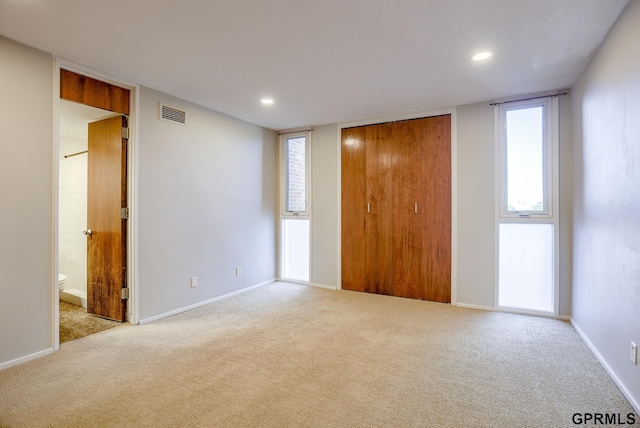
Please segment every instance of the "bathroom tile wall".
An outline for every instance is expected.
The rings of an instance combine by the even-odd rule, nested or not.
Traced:
[[[87,153],[64,159],[65,155],[87,150],[87,142],[68,138],[61,137],[60,142],[59,195],[59,272],[67,276],[65,288],[73,288],[86,292],[87,261],[86,238],[82,233],[87,226]]]

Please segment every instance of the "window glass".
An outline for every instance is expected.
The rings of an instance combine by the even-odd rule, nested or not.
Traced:
[[[307,207],[306,194],[307,196],[306,169],[306,139],[303,135],[298,137],[290,138],[286,138],[286,187],[285,212],[305,212]]]
[[[544,110],[542,106],[524,108],[506,111],[506,212],[546,212],[545,196],[545,173]]]
[[[500,223],[499,228],[499,306],[553,312],[554,306],[554,224],[514,223]]]
[[[304,281],[309,281],[309,272],[310,248],[309,244],[310,234],[309,232],[310,220],[296,219],[282,219],[283,243],[283,277],[288,279]]]

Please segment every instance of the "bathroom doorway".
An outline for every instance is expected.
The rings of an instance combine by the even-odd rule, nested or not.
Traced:
[[[58,257],[60,312],[60,343],[104,330],[103,328],[119,324],[103,320],[97,320],[87,313],[87,238],[83,233],[87,228],[88,139],[88,124],[100,120],[118,115],[105,110],[65,100],[60,100],[59,211],[59,238]]]
[[[61,68],[59,109],[60,117],[59,139],[58,238],[59,306],[59,343],[116,326],[127,320],[127,229],[128,211],[127,146],[128,136],[129,90]]]

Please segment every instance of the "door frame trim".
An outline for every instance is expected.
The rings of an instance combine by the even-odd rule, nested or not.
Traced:
[[[53,252],[52,277],[54,284],[52,298],[52,340],[54,352],[59,350],[59,287],[58,283],[59,241],[59,169],[60,137],[59,133],[60,111],[59,107],[60,97],[60,70],[63,69],[130,90],[129,102],[130,106],[129,123],[130,133],[127,164],[127,189],[128,195],[129,217],[127,224],[127,285],[130,289],[127,305],[127,314],[128,322],[132,324],[138,324],[138,256],[137,252],[138,242],[138,221],[137,212],[138,200],[137,171],[138,147],[137,143],[138,135],[138,119],[140,85],[136,83],[90,68],[60,57],[54,57],[54,79],[53,110],[53,202]]]
[[[341,255],[342,251],[342,228],[341,221],[342,209],[341,204],[342,186],[341,179],[342,129],[353,127],[377,124],[396,121],[431,117],[445,115],[451,115],[451,218],[451,305],[457,305],[457,277],[458,261],[457,198],[458,191],[457,168],[457,120],[456,107],[443,109],[370,119],[352,122],[338,123],[336,136],[337,180],[337,249],[336,253],[337,273],[336,282],[338,290],[342,289]]]

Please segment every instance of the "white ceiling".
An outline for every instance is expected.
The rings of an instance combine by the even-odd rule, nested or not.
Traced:
[[[184,0],[113,0],[106,2],[80,0],[0,0],[0,34],[59,56],[271,129],[352,121],[425,111],[510,96],[571,87],[629,0]],[[472,63],[470,55],[485,48],[494,52],[494,57],[485,63]],[[275,98],[272,107],[260,104],[263,95]]]

